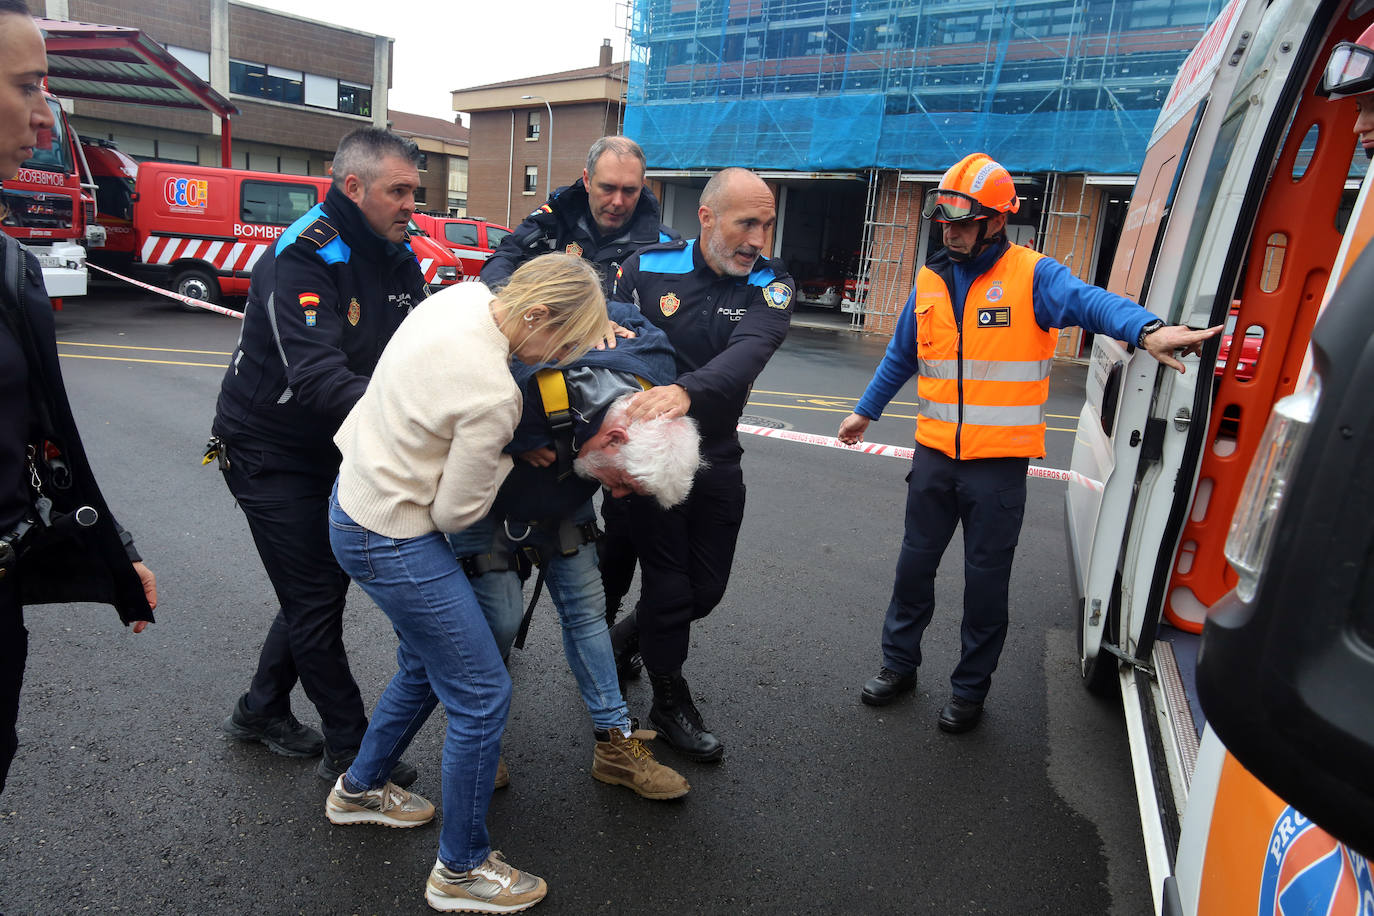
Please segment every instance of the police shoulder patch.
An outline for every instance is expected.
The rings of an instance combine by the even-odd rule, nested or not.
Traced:
[[[793,292],[788,285],[780,281],[775,281],[768,284],[763,291],[764,298],[769,307],[779,309],[786,309],[791,303]]]
[[[338,236],[338,230],[323,219],[316,219],[298,235],[298,239],[309,242],[317,247],[322,248]]]

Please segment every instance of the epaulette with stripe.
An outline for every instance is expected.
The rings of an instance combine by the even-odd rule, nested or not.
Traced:
[[[325,219],[321,218],[316,220],[298,234],[298,239],[309,242],[318,248],[322,248],[339,236],[338,230]]]

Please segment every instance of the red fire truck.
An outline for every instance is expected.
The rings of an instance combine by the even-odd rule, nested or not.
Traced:
[[[44,93],[54,117],[53,130],[40,134],[39,146],[11,180],[4,181],[0,196],[3,231],[23,242],[39,258],[49,296],[55,300],[87,293],[86,246],[99,247],[105,244],[105,230],[95,222],[95,186],[81,149],[57,98]]]

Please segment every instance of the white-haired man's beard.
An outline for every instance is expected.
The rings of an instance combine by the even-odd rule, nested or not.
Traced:
[[[617,468],[619,464],[608,454],[602,450],[595,450],[575,459],[573,464],[574,472],[585,479],[599,481],[598,472]]]

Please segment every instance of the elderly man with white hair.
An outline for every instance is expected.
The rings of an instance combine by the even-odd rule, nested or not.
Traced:
[[[636,729],[619,687],[605,616],[605,596],[598,568],[593,494],[601,484],[617,497],[637,493],[669,509],[685,500],[701,461],[696,423],[688,417],[628,420],[626,407],[634,393],[675,378],[675,360],[667,338],[633,307],[609,302],[610,317],[634,336],[620,339],[616,347],[591,351],[565,370],[513,367],[526,398],[521,422],[507,450],[518,458],[486,520],[450,537],[504,656],[518,637],[524,608],[520,565],[535,561],[559,613],[566,656],[593,723],[596,742],[591,775],[602,782],[626,786],[644,798],[669,799],[684,796],[690,788],[683,776],[656,761],[646,744],[656,733]],[[497,770],[496,787],[505,786],[510,778],[503,763]]]

